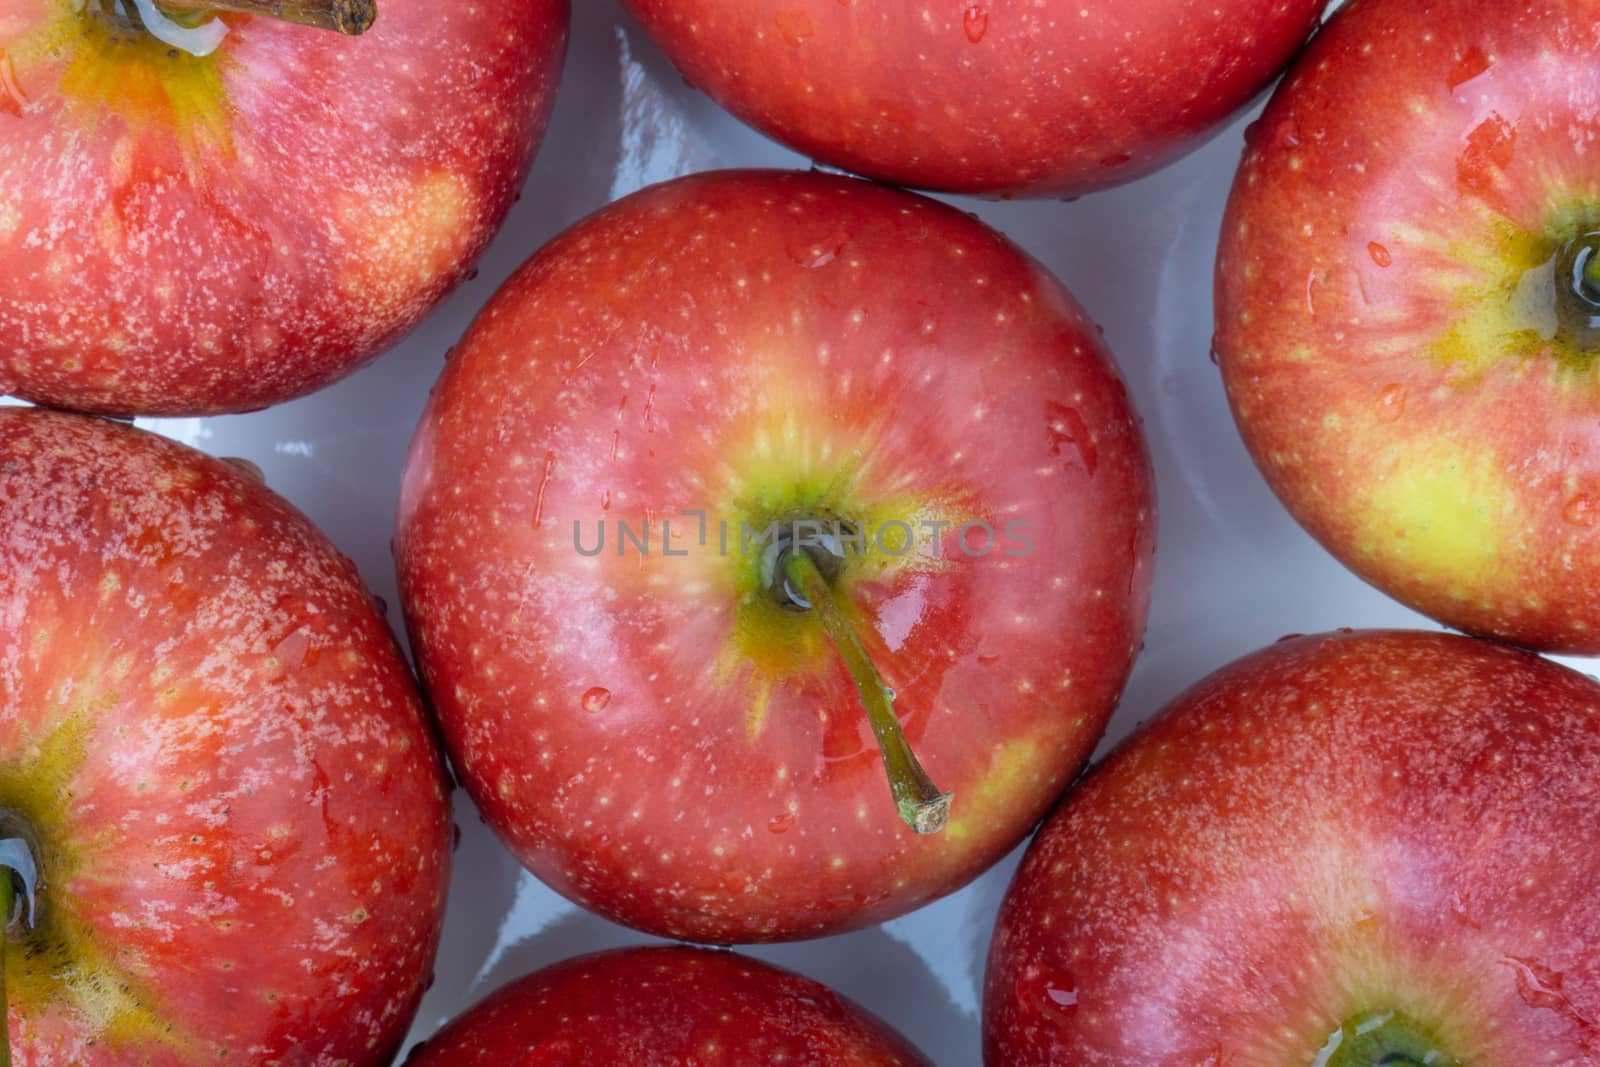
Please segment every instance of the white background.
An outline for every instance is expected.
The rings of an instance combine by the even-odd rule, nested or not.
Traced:
[[[1155,592],[1147,642],[1107,741],[1114,741],[1208,671],[1285,634],[1351,626],[1433,626],[1350,576],[1299,530],[1266,489],[1234,431],[1216,369],[1210,361],[1212,267],[1221,212],[1242,145],[1243,118],[1200,152],[1143,182],[1071,203],[960,201],[1050,266],[1102,325],[1143,416],[1158,476],[1160,523]],[[502,281],[548,238],[621,194],[686,172],[729,166],[809,166],[809,161],[764,140],[688,87],[612,0],[576,2],[571,50],[553,123],[521,202],[469,282],[404,343],[347,381],[305,400],[244,417],[139,422],[217,455],[247,457],[262,466],[270,485],[300,506],[350,555],[401,625],[389,543],[406,445],[447,350]],[[880,928],[810,943],[752,949],[752,954],[811,975],[870,1007],[947,1067],[978,1065],[982,971],[992,920],[1021,850],[961,893]],[[423,1005],[412,1039],[421,1039],[501,983],[571,955],[648,940],[576,909],[521,871],[458,793],[455,811],[463,836],[434,987]]]

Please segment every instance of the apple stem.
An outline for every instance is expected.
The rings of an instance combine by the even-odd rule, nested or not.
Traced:
[[[941,792],[925,771],[908,742],[891,703],[893,699],[852,624],[842,610],[815,560],[804,550],[790,550],[784,564],[784,573],[818,614],[822,625],[849,671],[881,751],[897,811],[908,826],[917,834],[933,834],[942,830],[948,819],[953,795]]]
[[[1592,356],[1600,351],[1600,231],[1591,231],[1578,235],[1566,243],[1557,253],[1557,308],[1559,333],[1582,353]]]
[[[224,12],[266,17],[354,36],[360,35],[372,27],[377,17],[376,0],[157,0],[157,6],[165,12],[176,15],[212,15]]]

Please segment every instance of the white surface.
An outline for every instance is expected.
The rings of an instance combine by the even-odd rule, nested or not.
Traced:
[[[1242,144],[1243,119],[1198,154],[1144,182],[1070,203],[961,201],[1050,266],[1103,325],[1144,419],[1157,471],[1161,517],[1154,605],[1144,652],[1107,740],[1112,742],[1211,669],[1285,634],[1347,626],[1431,625],[1350,576],[1299,530],[1268,492],[1237,438],[1209,352],[1212,266],[1221,211]],[[578,2],[567,70],[551,129],[521,202],[481,264],[481,270],[407,341],[356,376],[311,398],[254,415],[198,420],[144,420],[140,423],[217,455],[247,457],[261,466],[270,485],[300,506],[351,556],[401,625],[389,539],[405,449],[445,353],[501,282],[546,239],[618,196],[684,172],[727,166],[806,166],[809,162],[759,137],[688,87],[612,0]],[[965,891],[881,928],[809,943],[754,949],[752,954],[813,976],[863,1003],[909,1036],[943,1067],[978,1065],[982,968],[995,911],[1019,856],[1014,854]],[[569,956],[647,939],[576,909],[523,872],[458,794],[456,816],[463,832],[435,985],[424,1003],[412,1038],[419,1039],[505,981]]]

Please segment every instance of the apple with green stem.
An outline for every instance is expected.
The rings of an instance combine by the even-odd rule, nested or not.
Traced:
[[[1357,0],[1328,23],[1255,125],[1228,207],[1217,270],[1217,351],[1232,408],[1249,449],[1275,492],[1312,535],[1359,575],[1410,606],[1456,628],[1544,650],[1600,654],[1600,296],[1600,192],[1593,157],[1600,126],[1600,25],[1590,4],[1564,0],[1532,7],[1512,0]]]
[[[1224,668],[1186,693],[1088,775],[1035,839],[1001,908],[989,962],[984,1010],[985,1062],[996,1067],[1204,1064],[1213,1067],[1454,1067],[1483,1064],[1592,1064],[1600,1050],[1600,683],[1528,653],[1475,639],[1438,633],[1346,632],[1286,640]]]
[[[310,392],[356,369],[417,323],[468,271],[503,219],[523,179],[554,99],[566,39],[569,0],[512,0],[458,9],[397,0],[379,10],[372,0],[0,0],[0,321],[0,392],[59,407],[115,414],[201,414],[255,409]]]
[[[1009,0],[624,0],[625,5],[690,81],[740,118],[788,146],[830,165],[894,184],[992,196],[1071,196],[1135,180],[1197,148],[1268,84],[1312,33],[1327,0],[1074,0],[1073,4]]]
[[[5,1013],[0,1052],[24,1067],[299,1063],[383,1067],[396,1052],[427,983],[441,927],[450,855],[448,781],[413,678],[355,570],[303,516],[237,467],[124,425],[77,415],[0,408],[0,865]],[[29,887],[15,908],[9,893]]]
[[[731,953],[679,946],[622,949],[574,958],[544,969],[503,987],[413,1051],[405,1067],[502,1067],[510,1062],[565,1067],[599,1063],[651,1067],[781,1064],[791,1067],[929,1067],[928,1062],[902,1037],[842,995],[803,976]]]
[[[540,250],[488,305],[448,364],[415,436],[401,495],[396,555],[412,641],[457,768],[486,818],[533,873],[578,903],[640,929],[679,939],[731,943],[807,937],[880,922],[960,887],[1018,843],[1086,762],[1116,701],[1139,643],[1148,604],[1154,529],[1152,477],[1136,415],[1095,327],[1043,267],[968,215],[911,194],[831,175],[724,171],[650,188],[600,212]]]

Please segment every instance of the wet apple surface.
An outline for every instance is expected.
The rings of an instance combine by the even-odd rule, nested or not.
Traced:
[[[5,0],[0,3],[0,354],[0,392],[71,408],[116,413],[204,413],[258,408],[313,390],[355,369],[416,323],[467,271],[509,209],[549,113],[565,45],[568,0],[513,0],[451,13],[409,0],[384,4],[372,29],[359,38],[258,14],[184,17],[193,27],[170,27],[148,0]],[[315,0],[259,8],[314,9]]]
[[[1495,3],[1353,4],[1330,23],[1254,127],[1225,221],[1218,271],[1217,346],[1232,405],[1249,449],[1274,489],[1310,533],[1359,574],[1402,601],[1454,627],[1552,651],[1600,652],[1600,329],[1600,274],[1595,267],[1600,196],[1592,158],[1600,121],[1600,28],[1584,3]]]
[[[630,1067],[736,1067],[777,1063],[790,1067],[928,1067],[926,1060],[904,1039],[856,1005],[814,980],[731,953],[677,946],[632,949],[578,957],[541,970],[499,990],[413,1052],[405,1067],[500,1067],[512,1063],[552,1067],[578,1067],[585,1064],[626,1064]]]
[[[1288,639],[1226,667],[1187,692],[1091,773],[1035,838],[1001,909],[986,977],[985,1056],[991,1066],[1157,1064],[1454,1067],[1464,1064],[1591,1064],[1600,1053],[1600,899],[1596,829],[1600,824],[1600,684],[1524,652],[1452,634],[1371,631]]]
[[[0,408],[0,799],[0,837],[25,841],[39,870],[34,922],[20,908],[6,933],[4,968],[12,1059],[22,1067],[298,1062],[381,1066],[396,1052],[428,979],[442,920],[449,861],[448,783],[411,674],[355,571],[300,514],[236,468],[137,430],[88,417]]]
[[[529,869],[569,897],[623,923],[671,936],[728,943],[809,936],[879,922],[957,888],[1014,846],[1083,765],[1103,729],[1137,648],[1147,607],[1155,516],[1148,458],[1127,395],[1094,328],[1053,277],[997,234],[959,212],[912,195],[815,173],[731,172],[682,180],[632,196],[564,234],[534,257],[487,307],[445,370],[413,443],[400,505],[398,562],[412,639],[458,768],[483,812]],[[915,833],[884,776],[898,735],[951,805]],[[873,688],[891,710],[876,734],[862,701]],[[838,620],[807,596],[806,576],[825,585]],[[826,530],[810,547],[788,539],[796,522]]]
[[[893,184],[982,195],[1064,197],[1133,181],[1193,150],[1270,82],[1312,33],[1327,0],[1079,0],[1072,5],[1025,0],[870,0],[623,0],[627,7],[692,83],[754,126],[813,159]]]

